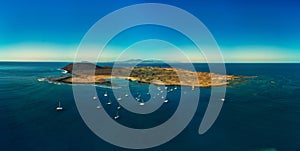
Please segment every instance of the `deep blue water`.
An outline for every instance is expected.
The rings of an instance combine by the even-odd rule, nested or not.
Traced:
[[[210,88],[201,88],[201,96],[197,112],[187,128],[172,140],[163,145],[146,150],[170,150],[179,151],[183,150],[212,151],[226,150],[231,151],[247,151],[271,149],[281,151],[300,151],[300,78],[300,64],[226,64],[227,73],[238,75],[256,76],[258,77],[236,82],[227,87],[226,99],[220,114],[217,120],[207,133],[203,135],[198,135],[198,129],[209,99]],[[56,84],[36,80],[45,77],[54,77],[63,75],[62,71],[56,69],[64,66],[69,63],[40,63],[0,62],[0,144],[0,150],[123,150],[130,150],[114,146],[102,140],[90,131],[81,118],[77,110],[73,96],[72,86],[67,84]],[[119,112],[121,117],[118,122],[129,127],[142,128],[149,128],[161,124],[173,114],[178,104],[175,99],[180,95],[174,92],[169,96],[170,102],[164,105],[155,112],[148,115],[136,115],[123,110]],[[134,95],[137,91],[141,93],[147,90],[148,85],[131,82],[131,91]],[[103,99],[102,103],[108,113],[113,117],[115,113],[114,107],[118,106],[112,97],[113,105],[105,106],[106,100]],[[111,89],[104,87],[96,87],[100,99],[106,91],[111,96]],[[194,64],[197,71],[208,71],[206,64]],[[65,110],[59,113],[55,110],[59,99]],[[147,96],[142,96],[145,100],[147,100]]]

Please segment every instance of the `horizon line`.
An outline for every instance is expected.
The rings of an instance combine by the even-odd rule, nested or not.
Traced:
[[[0,60],[1,63],[6,62],[21,62],[36,63],[40,62],[40,63],[44,62],[55,63],[73,63],[77,61],[56,60],[24,60]],[[269,61],[265,62],[247,61],[226,61],[222,62],[209,62],[210,63],[300,63],[300,61]],[[168,62],[177,63],[203,63],[207,64],[208,62],[198,61],[185,62],[177,61],[170,61]],[[112,63],[117,61],[100,61],[96,63]],[[82,62],[90,62],[88,61],[79,61]],[[126,61],[119,61],[122,62],[126,63]],[[160,62],[152,62],[155,63],[162,63]]]

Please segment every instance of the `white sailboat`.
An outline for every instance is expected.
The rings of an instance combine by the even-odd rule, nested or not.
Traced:
[[[140,106],[144,106],[145,104],[142,98],[141,101],[139,104]]]
[[[135,99],[138,101],[141,99],[137,97]]]
[[[107,91],[104,93],[105,98],[106,97],[108,96]]]
[[[141,97],[142,96],[138,93],[137,92],[137,97],[135,99],[138,101],[140,101]]]
[[[139,102],[140,102],[139,105],[142,106],[144,105],[144,102],[142,98],[141,97],[141,95],[138,95],[135,99]],[[141,102],[139,101],[141,100]]]
[[[121,108],[120,103],[117,108],[119,111]]]
[[[110,105],[112,104],[112,103],[110,99],[109,99],[107,103],[105,104]]]
[[[58,103],[58,108],[57,106],[56,110],[59,111],[63,110],[63,108],[60,103],[60,100]]]
[[[120,116],[119,115],[118,110],[114,118],[115,120],[119,119]]]

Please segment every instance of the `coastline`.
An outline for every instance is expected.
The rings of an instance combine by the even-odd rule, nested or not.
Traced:
[[[244,78],[244,76],[224,75],[206,72],[195,72],[187,70],[182,69],[147,66],[136,67],[132,69],[130,68],[120,68],[112,69],[112,67],[101,67],[91,63],[73,63],[75,64],[70,64],[60,69],[66,71],[66,73],[71,74],[70,76],[65,76],[54,78],[48,78],[49,81],[65,83],[72,84],[98,84],[102,85],[115,86],[116,84],[110,82],[109,78],[110,79],[118,78],[123,79],[130,81],[135,81],[140,83],[144,83],[158,85],[179,86],[202,87],[209,87],[222,86],[230,84],[230,81],[237,79]],[[74,66],[76,70],[73,70]]]

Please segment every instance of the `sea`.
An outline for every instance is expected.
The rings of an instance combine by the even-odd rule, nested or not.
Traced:
[[[188,126],[174,138],[159,146],[143,149],[149,151],[181,151],[185,150],[194,151],[300,151],[300,64],[294,63],[225,63],[227,73],[250,77],[233,82],[227,86],[225,100],[217,120],[207,132],[201,135],[197,132],[209,102],[211,88],[200,88],[200,97],[196,112]],[[67,62],[0,62],[0,151],[10,150],[53,151],[77,150],[100,151],[123,151],[134,150],[113,145],[100,138],[90,130],[81,117],[75,102],[72,89],[74,85],[50,82],[46,78],[64,76],[65,72],[58,69],[70,64]],[[123,108],[118,111],[120,118],[114,121],[126,126],[141,129],[146,129],[162,124],[172,116],[179,105],[180,86],[176,92],[174,87],[169,86],[168,90],[175,90],[168,95],[169,102],[164,104],[157,110],[149,114],[140,114],[132,113]],[[103,108],[113,120],[116,112],[117,102],[112,91],[114,89],[122,92],[122,87],[116,86],[112,87],[97,85],[87,85],[96,89],[98,97]],[[131,81],[130,88],[132,95],[138,94],[147,101],[146,93],[149,85]],[[207,64],[195,62],[194,66],[197,71],[209,71]],[[109,96],[113,104],[107,105],[105,94]],[[64,111],[55,111],[59,101]],[[103,66],[110,66],[110,63],[102,63]]]

